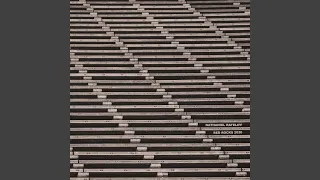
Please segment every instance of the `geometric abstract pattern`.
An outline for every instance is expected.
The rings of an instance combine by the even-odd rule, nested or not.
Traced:
[[[177,180],[250,180],[250,0],[70,0],[70,179],[85,180],[129,179],[142,180],[152,179]]]

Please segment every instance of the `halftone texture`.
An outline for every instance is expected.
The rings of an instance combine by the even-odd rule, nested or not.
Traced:
[[[70,1],[70,98],[71,103],[70,110],[70,178],[80,180],[134,179],[139,180],[153,179],[174,180],[246,180],[250,178],[250,2],[245,0],[98,0]]]

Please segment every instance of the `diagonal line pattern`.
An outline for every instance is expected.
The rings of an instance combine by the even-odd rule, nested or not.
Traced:
[[[162,1],[142,0],[70,0],[70,151],[70,179],[84,180],[119,179],[192,179],[239,180],[250,179],[250,53],[248,21],[250,7],[250,2],[246,0],[218,0],[166,0]]]

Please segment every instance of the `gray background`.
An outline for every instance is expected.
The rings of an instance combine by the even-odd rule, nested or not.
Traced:
[[[23,179],[44,180],[69,180],[69,1],[35,0],[33,1],[2,1],[1,6],[1,40],[1,87],[1,112],[1,149],[1,179],[12,180]],[[289,179],[317,179],[319,154],[319,126],[316,125],[319,120],[319,77],[319,46],[318,42],[319,38],[319,12],[317,4],[308,1],[288,0],[284,1],[274,0],[263,1],[251,0],[251,78],[252,82],[251,95],[251,176],[252,180]]]

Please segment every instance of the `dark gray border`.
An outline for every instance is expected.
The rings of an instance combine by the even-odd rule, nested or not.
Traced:
[[[1,149],[1,179],[12,180],[32,179],[33,180],[65,180],[69,179],[69,1],[60,0],[10,1],[1,1],[1,39],[1,76],[1,111]]]
[[[317,4],[310,1],[286,0],[288,1],[270,0],[259,1],[251,0],[251,45],[252,49],[251,64],[251,79],[252,83],[251,96],[251,154],[251,176],[253,180],[289,179],[292,180],[319,179],[319,166],[318,162],[319,158],[319,128],[316,124],[319,119],[319,76],[319,46],[318,41],[319,27],[319,12]]]
[[[2,2],[1,19],[1,83],[1,150],[1,176],[5,179],[49,179],[60,180],[69,179],[69,59],[69,1],[6,1]],[[319,83],[319,65],[315,64],[319,61],[319,47],[316,35],[320,32],[317,26],[319,14],[318,6],[307,1],[296,1],[292,0],[282,1],[273,0],[263,1],[252,1],[251,17],[252,45],[252,92],[252,162],[251,167],[253,179],[261,180],[266,179],[317,179],[318,170],[319,148],[315,146],[319,143],[319,131],[316,123],[319,119],[319,88],[315,86]]]

